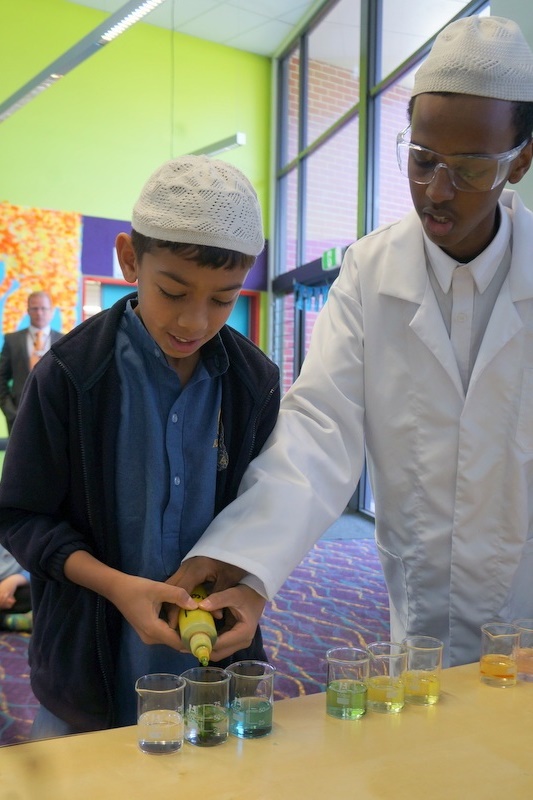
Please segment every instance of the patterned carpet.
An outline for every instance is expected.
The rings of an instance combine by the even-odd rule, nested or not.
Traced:
[[[388,599],[373,539],[320,540],[286,582],[274,600],[267,605],[261,626],[269,659],[277,669],[274,696],[278,699],[325,690],[325,653],[328,648],[338,645],[363,646],[371,641],[388,638],[389,632]],[[29,685],[27,658],[28,634],[4,633],[0,635],[0,745],[27,740],[37,705]]]
[[[1,633],[0,638],[0,744],[8,744],[23,741],[27,739],[37,707],[37,703],[30,688],[29,681],[29,672],[27,660],[27,650],[29,639],[29,635],[25,633]]]
[[[328,648],[336,646],[364,646],[372,641],[388,639],[389,633],[389,611],[388,598],[374,539],[344,540],[319,541],[286,582],[272,602],[268,603],[261,626],[269,659],[278,670],[275,681],[275,695],[277,699],[324,691],[326,678],[325,655]]]

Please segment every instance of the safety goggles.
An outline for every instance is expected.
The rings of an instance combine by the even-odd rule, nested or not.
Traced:
[[[481,192],[490,191],[507,179],[512,161],[518,156],[530,139],[525,140],[518,146],[506,152],[498,154],[476,154],[442,155],[431,150],[412,143],[408,139],[410,131],[410,125],[397,135],[397,158],[400,172],[412,182],[424,185],[430,184],[439,169],[446,169],[452,185],[458,190],[468,192]]]

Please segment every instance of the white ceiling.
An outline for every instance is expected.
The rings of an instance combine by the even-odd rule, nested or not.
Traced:
[[[235,0],[228,2],[217,0],[167,0],[143,18],[142,22],[170,29],[196,37],[266,56],[271,56],[290,34],[299,21],[305,17],[310,8],[316,5],[316,0]],[[94,8],[112,14],[125,4],[125,0],[70,0],[70,2]]]
[[[323,4],[323,0],[165,0],[162,4],[143,18],[142,22],[173,30],[196,37],[266,56],[272,56],[291,36],[298,25]],[[397,0],[383,0],[383,31],[382,74],[386,75],[467,5],[466,0]],[[312,36],[310,56],[314,59],[357,72],[359,60],[359,37],[360,0],[339,0],[322,21],[319,36]],[[90,7],[110,14],[115,13],[126,0],[68,0],[73,3]]]

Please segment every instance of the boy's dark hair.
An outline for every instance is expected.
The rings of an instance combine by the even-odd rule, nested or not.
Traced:
[[[216,269],[222,268],[228,270],[239,268],[244,269],[250,269],[256,260],[255,256],[248,255],[232,250],[207,245],[191,244],[159,240],[145,236],[132,229],[131,234],[132,245],[137,259],[140,262],[144,254],[154,252],[158,249],[167,249],[176,254],[201,266]]]
[[[527,139],[528,140],[532,137],[533,125],[533,102],[519,101],[512,101],[512,121],[515,127],[516,135],[514,146],[517,146]],[[411,122],[414,109],[414,103],[418,95],[410,98],[407,111],[408,121]],[[456,93],[448,92],[434,92],[440,96],[452,96]]]

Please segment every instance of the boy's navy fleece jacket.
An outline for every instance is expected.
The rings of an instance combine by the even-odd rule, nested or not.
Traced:
[[[18,417],[8,444],[0,490],[0,541],[31,574],[34,627],[29,650],[32,690],[44,707],[82,732],[114,726],[113,687],[121,614],[104,598],[69,581],[64,575],[63,565],[68,556],[81,548],[112,567],[118,566],[118,535],[116,527],[115,464],[121,390],[114,358],[115,334],[130,295],[110,308],[84,322],[57,342],[32,372],[26,384]],[[222,423],[229,460],[228,469],[217,472],[216,513],[235,498],[241,478],[250,460],[257,455],[274,426],[279,406],[279,370],[253,343],[226,325],[219,333],[229,358],[229,367],[222,377]],[[219,665],[240,658],[265,658],[259,628],[251,647]],[[131,431],[132,452],[136,447],[136,431]]]

